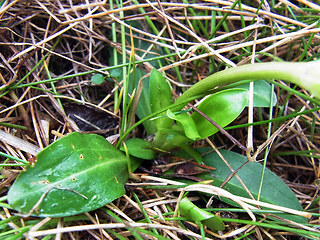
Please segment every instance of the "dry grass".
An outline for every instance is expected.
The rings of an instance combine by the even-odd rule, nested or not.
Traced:
[[[28,159],[59,137],[82,128],[70,115],[82,112],[96,119],[87,119],[106,131],[94,129],[98,133],[110,136],[117,134],[121,114],[114,109],[114,93],[119,86],[109,82],[97,87],[90,82],[93,71],[108,75],[111,66],[110,59],[113,49],[122,54],[124,50],[129,59],[132,45],[127,40],[125,49],[120,38],[122,28],[131,29],[133,38],[153,43],[153,48],[146,50],[156,56],[172,53],[163,59],[167,62],[158,69],[165,72],[175,92],[179,94],[182,87],[187,87],[215,71],[247,63],[272,61],[278,58],[288,61],[307,61],[319,58],[319,46],[320,30],[318,26],[319,6],[309,1],[286,1],[268,1],[258,10],[259,1],[246,1],[231,8],[233,1],[195,1],[191,4],[182,1],[160,2],[140,1],[139,5],[132,1],[124,2],[123,7],[112,10],[108,1],[52,1],[37,0],[31,1],[11,0],[0,7],[0,75],[1,79],[0,94],[0,143],[1,151],[24,160]],[[141,182],[129,182],[127,194],[104,208],[78,217],[54,220],[47,218],[39,220],[35,218],[20,219],[20,225],[34,225],[27,236],[31,239],[40,239],[53,233],[56,239],[114,239],[120,236],[127,238],[138,235],[133,228],[155,228],[161,235],[170,239],[201,239],[199,228],[190,222],[185,229],[171,221],[164,221],[169,206],[173,211],[179,195],[178,190],[147,190],[141,186],[173,184],[144,174]],[[319,132],[320,120],[319,111],[274,124],[272,133],[283,126],[283,131],[276,133],[271,144],[269,167],[291,187],[306,210],[318,194],[318,185],[314,183],[320,177],[319,156],[320,137]],[[229,223],[226,231],[218,234],[206,230],[208,235],[218,238],[236,237],[251,231],[250,239],[295,239],[292,233],[239,223]],[[286,115],[298,109],[310,109],[315,107],[302,98],[276,88],[278,103],[273,116]],[[6,167],[2,169],[1,198],[5,196],[21,167]],[[254,127],[253,144],[256,148],[267,141],[267,124]],[[228,131],[246,146],[247,127]],[[145,55],[135,54],[136,61],[142,61],[138,67],[149,73],[153,65],[145,60]],[[221,134],[215,138],[215,145],[232,148],[232,143]],[[152,223],[138,223],[144,217],[140,207],[132,194],[136,194]],[[283,155],[278,153],[297,151],[313,150],[313,156]],[[2,221],[14,215],[14,211],[3,207],[0,213]],[[255,112],[254,118],[258,121],[260,114],[266,120],[269,114],[267,108]],[[235,124],[248,123],[248,113],[244,112]],[[217,24],[223,23],[212,36],[213,15]],[[220,211],[220,215],[230,214],[232,218],[237,218],[236,214]],[[19,228],[14,222],[7,222],[11,229]],[[319,225],[318,218],[311,218],[310,223]],[[140,234],[142,239],[152,239],[152,236]],[[159,33],[152,31],[150,21]],[[75,107],[72,102],[81,103],[81,107]],[[167,49],[167,53],[156,52],[160,49]],[[141,27],[136,29],[133,25],[138,22]],[[50,230],[38,231],[41,226]],[[112,41],[112,36],[117,36],[117,42]],[[119,221],[111,214],[121,217]],[[54,82],[44,81],[55,78]],[[153,219],[157,215],[162,217]]]

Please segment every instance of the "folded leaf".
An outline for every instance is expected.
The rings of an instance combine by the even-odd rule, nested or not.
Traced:
[[[169,108],[167,111],[167,116],[172,119],[177,121],[178,122],[182,125],[186,136],[191,139],[193,140],[197,140],[201,138],[197,130],[197,127],[195,123],[189,114],[185,112],[184,113],[174,114]]]
[[[224,223],[223,222],[220,218],[209,212],[199,208],[195,205],[187,198],[185,197],[180,201],[179,208],[180,214],[187,219],[196,223],[197,224],[201,222],[203,224],[211,229],[219,231],[221,231],[225,229]]]

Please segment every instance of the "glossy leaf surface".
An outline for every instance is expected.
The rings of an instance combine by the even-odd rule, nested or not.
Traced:
[[[296,197],[289,187],[275,174],[268,169],[265,169],[265,173],[264,175],[261,195],[260,199],[261,201],[289,208],[302,211],[301,205]],[[207,180],[214,180],[212,184],[219,187],[229,175],[231,171],[221,158],[209,148],[196,149],[202,153],[209,153],[202,156],[203,161],[206,165],[217,168],[209,173],[201,174],[200,178]],[[259,162],[250,162],[240,169],[237,173],[243,182],[255,198],[257,198],[261,179],[261,175],[263,167]],[[247,158],[245,156],[226,150],[219,150],[231,167],[235,170],[247,162]],[[237,178],[233,177],[223,188],[236,195],[250,198],[250,197]],[[278,214],[282,217],[297,222],[306,223],[306,218],[288,214]],[[234,206],[234,202],[233,201],[223,198],[222,200]]]
[[[99,135],[89,134],[72,133],[56,141],[42,151],[37,156],[37,161],[34,167],[27,167],[26,171],[21,172],[8,193],[8,200],[10,205],[15,209],[24,214],[28,214],[36,205],[42,197],[43,199],[32,213],[32,215],[57,217],[73,215],[97,209],[119,197],[125,193],[124,185],[128,178],[128,160],[124,154]]]
[[[204,100],[198,107],[198,109],[214,121],[221,127],[224,127],[230,123],[238,117],[245,107],[248,101],[247,90],[239,89],[228,89],[214,94]],[[197,127],[199,133],[202,139],[210,136],[218,132],[218,129],[215,127],[207,120],[197,112],[192,113],[192,117]]]

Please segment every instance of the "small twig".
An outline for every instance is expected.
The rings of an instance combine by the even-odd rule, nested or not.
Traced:
[[[249,97],[248,104],[249,104],[248,109],[248,123],[249,125],[247,131],[248,131],[247,136],[247,147],[246,154],[249,161],[252,161],[251,154],[254,148],[253,145],[253,125],[250,124],[253,123],[253,114],[254,108],[253,104],[254,100],[254,82],[250,82],[249,85],[249,94],[248,99]],[[254,43],[252,49],[252,56],[251,63],[253,64],[255,59],[256,51],[256,43],[258,31],[255,28],[254,33]]]
[[[311,8],[316,9],[314,10],[320,11],[320,6],[312,2],[305,0],[298,0],[298,2],[300,2],[306,5]]]
[[[5,131],[0,130],[0,141],[2,141],[21,150],[31,154],[32,155],[37,155],[41,150],[39,147],[26,141],[22,139],[5,132]]]
[[[34,211],[38,208],[43,201],[46,196],[54,187],[52,186],[46,190],[42,195],[38,201],[36,203],[26,215],[20,215],[21,217],[26,218],[31,216]]]
[[[87,200],[89,199],[84,195],[72,189],[68,188],[62,188],[55,186],[50,186],[42,195],[38,201],[36,203],[26,215],[22,215],[18,214],[16,214],[25,218],[30,217],[34,211],[38,208],[43,201],[45,197],[46,197],[48,193],[54,189],[61,190],[65,190],[70,191],[82,197]]]
[[[238,177],[237,171],[240,169],[234,170],[232,167],[224,157],[210,140],[210,139],[207,138],[207,141],[209,144],[217,154],[228,167],[230,169],[231,173],[220,186],[221,189],[233,176],[235,176],[245,190],[252,199],[255,199],[250,191],[239,176]],[[248,160],[247,164],[249,162]],[[242,165],[241,167],[243,167]]]
[[[289,122],[283,125],[276,130],[270,137],[270,138],[266,139],[268,140],[266,141],[258,147],[256,152],[253,154],[252,159],[255,161],[259,153],[261,153],[267,146],[272,144],[276,137],[289,125],[291,121],[289,121]]]

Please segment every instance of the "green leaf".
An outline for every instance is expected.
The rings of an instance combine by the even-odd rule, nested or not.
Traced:
[[[138,80],[142,79],[142,86],[143,89],[140,96],[139,101],[136,112],[136,115],[140,118],[138,119],[142,119],[146,117],[152,113],[150,104],[149,95],[149,78],[144,78],[143,80],[142,78],[146,73],[142,70],[138,68],[136,68],[136,72],[135,76],[136,78],[136,82],[135,80],[136,86],[135,85],[136,89],[140,81]],[[143,124],[148,135],[152,134],[156,132],[156,127],[154,122],[149,120],[143,123]],[[131,76],[130,81],[132,81],[132,77]],[[132,90],[129,91],[132,92]]]
[[[130,74],[129,85],[129,93],[131,94],[133,91],[132,86],[134,81],[135,85],[134,87],[136,90],[141,78],[141,83],[143,87],[139,100],[137,108],[136,113],[139,119],[143,119],[149,115],[152,114],[150,105],[149,96],[149,77],[142,79],[142,77],[146,75],[146,72],[145,72],[139,68],[135,68],[135,75],[134,79]],[[145,60],[155,68],[157,69],[166,63],[164,59],[157,60],[148,60],[159,56],[164,53],[162,47],[154,46],[154,44],[149,41],[141,39],[134,38],[135,53],[141,57]],[[117,58],[118,60],[117,65],[121,67],[113,69],[109,71],[112,77],[116,77],[119,81],[123,79],[123,75],[122,68],[120,64],[122,64],[122,57],[121,53],[117,53],[118,57]],[[148,135],[154,134],[157,130],[154,122],[149,120],[143,122],[143,125]],[[131,21],[126,24],[128,24],[143,31],[143,27],[139,21]],[[113,48],[110,48],[109,55],[110,53],[109,61],[111,65],[116,65],[114,62],[114,53]],[[127,35],[126,40],[127,42],[131,42],[130,29],[126,28]],[[152,49],[155,51],[150,51],[153,44]]]
[[[113,68],[115,69],[110,69],[109,73],[111,77],[118,79],[118,78],[123,77],[122,74],[122,68]]]
[[[150,79],[149,87],[150,101],[152,112],[155,112],[160,110],[167,106],[172,104],[172,97],[171,90],[170,86],[164,76],[157,70],[153,68],[151,72]]]
[[[171,119],[175,120],[181,124],[183,126],[184,130],[185,133],[187,137],[193,140],[196,140],[201,138],[197,130],[196,124],[195,123],[189,114],[185,112],[184,113],[174,114],[169,108],[167,111],[167,116]]]
[[[275,93],[273,92],[272,91],[272,89],[271,85],[267,82],[263,80],[258,80],[254,82],[254,89],[253,106],[256,107],[266,107],[275,106],[277,102],[277,98]],[[246,89],[249,90],[249,83],[247,84],[242,84],[237,86],[236,88]],[[272,92],[272,97],[271,96],[271,92]]]
[[[128,161],[125,155],[121,151],[117,149],[101,136],[92,134],[88,134],[72,133],[56,141],[42,151],[37,156],[37,161],[34,167],[27,167],[25,172],[21,172],[8,193],[8,200],[10,205],[15,209],[24,214],[28,214],[34,208],[32,215],[44,217],[59,217],[73,215],[97,209],[119,197],[125,193],[124,185],[128,178]],[[37,207],[37,202],[40,203]]]
[[[303,211],[301,205],[295,195],[287,185],[276,175],[268,169],[266,167],[264,175],[260,200],[269,203],[297,210]],[[223,182],[231,173],[231,171],[221,158],[209,148],[196,149],[202,154],[202,160],[207,165],[217,169],[208,173],[201,174],[199,177],[205,180],[214,180],[212,184],[215,186],[220,186]],[[257,198],[260,184],[263,167],[259,162],[250,162],[240,169],[237,173],[254,197]],[[219,150],[231,167],[235,170],[247,162],[247,158],[245,156],[226,150]],[[236,177],[233,177],[223,188],[236,195],[251,198],[245,190]],[[307,222],[306,218],[298,216],[282,213],[284,214],[276,214],[282,217],[296,222],[305,223]],[[234,202],[228,199],[222,198],[220,199],[234,206]]]
[[[197,224],[201,223],[200,222],[211,229],[218,231],[221,231],[225,229],[225,226],[223,222],[220,218],[209,212],[199,208],[195,205],[187,198],[185,197],[180,201],[179,208],[180,214],[187,219],[196,223]]]
[[[202,162],[202,158],[200,154],[188,145],[183,143],[178,143],[180,144],[175,145],[179,147],[186,153],[196,160],[197,163],[201,164]]]
[[[129,80],[129,93],[132,94],[133,90],[138,88],[138,84],[141,84],[142,89],[136,111],[136,115],[141,119],[145,118],[146,117],[152,113],[149,98],[149,77],[145,78],[143,78],[146,74],[144,71],[139,68],[136,68],[134,78],[131,74]],[[149,120],[143,123],[145,129],[147,133],[147,135],[150,135],[156,132],[156,127],[154,122]],[[122,79],[123,78],[121,70],[121,74],[118,78],[118,79]],[[136,86],[132,86],[134,81],[135,85]],[[114,73],[119,73],[120,72],[116,72]]]
[[[91,78],[91,82],[94,84],[101,84],[103,83],[105,78],[104,77],[102,74],[98,73],[96,74],[94,74]]]
[[[153,68],[151,72],[149,86],[149,96],[151,108],[152,113],[156,112],[172,104],[172,98],[171,89],[169,84],[163,75],[157,70]],[[170,128],[172,124],[172,120],[166,117],[161,117],[163,118],[158,118],[154,120],[157,129],[168,128]]]
[[[228,89],[214,94],[207,98],[199,105],[198,109],[209,117],[214,121],[221,127],[224,127],[230,123],[238,117],[245,107],[248,101],[247,90],[239,89]],[[197,127],[199,133],[202,139],[212,135],[219,131],[216,127],[215,127],[207,120],[197,112],[192,113],[192,117]]]
[[[150,142],[139,138],[131,138],[125,142],[129,154],[135,157],[143,159],[154,159],[156,155],[152,148],[152,146]],[[124,147],[121,147],[121,150],[124,150]]]

